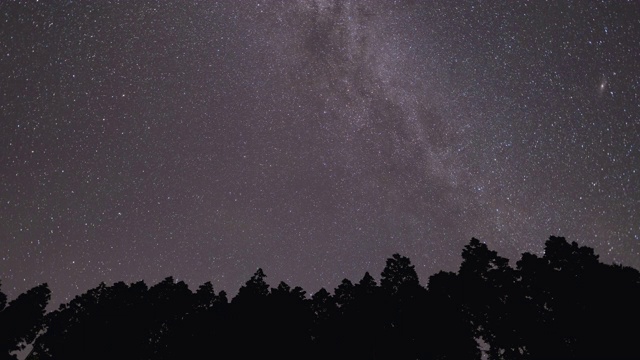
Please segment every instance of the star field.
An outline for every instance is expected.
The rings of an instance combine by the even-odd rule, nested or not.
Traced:
[[[0,3],[0,281],[10,298],[41,282],[49,282],[56,304],[102,282],[146,280],[152,284],[170,274],[195,286],[210,279],[217,288],[233,292],[261,266],[272,282],[281,280],[313,290],[335,287],[342,278],[360,278],[365,271],[380,273],[386,258],[396,251],[411,258],[423,280],[436,271],[458,269],[462,247],[474,236],[514,261],[522,251],[540,252],[549,235],[560,235],[594,248],[604,261],[640,267],[640,6],[635,2],[585,2],[365,1],[300,0],[296,1],[134,1],[17,1]]]

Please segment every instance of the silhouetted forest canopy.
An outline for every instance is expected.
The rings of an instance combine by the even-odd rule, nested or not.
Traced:
[[[293,287],[283,282],[272,288],[267,284],[265,273],[259,268],[230,301],[224,291],[216,292],[210,282],[204,283],[193,293],[184,282],[169,277],[150,287],[142,281],[130,284],[119,282],[109,286],[103,283],[45,315],[50,293],[46,284],[35,287],[8,303],[5,295],[0,292],[0,357],[15,359],[15,352],[33,343],[28,359],[185,359],[192,358],[357,359],[481,359],[483,351],[488,359],[640,359],[640,272],[633,268],[602,263],[592,249],[552,236],[546,243],[543,257],[525,252],[515,266],[474,238],[462,251],[463,260],[458,272],[440,272],[431,276],[426,287],[422,285],[409,258],[396,254],[388,259],[378,281],[367,272],[357,282],[345,279],[331,292],[322,289],[309,296],[301,287]]]

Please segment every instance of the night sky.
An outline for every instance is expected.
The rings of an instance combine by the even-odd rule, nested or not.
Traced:
[[[514,262],[523,251],[539,253],[550,234],[594,248],[604,262],[640,266],[640,2],[443,1],[98,1],[1,1],[0,8],[0,275],[3,291],[12,297],[42,282],[49,282],[55,305],[104,282],[145,280],[150,285],[170,275],[195,287],[206,281],[233,294],[261,266],[273,286],[282,280],[315,293],[320,287],[334,288],[344,277],[358,281],[366,270],[377,276],[395,251],[411,258],[424,284],[434,271],[458,269],[462,247],[474,236]]]

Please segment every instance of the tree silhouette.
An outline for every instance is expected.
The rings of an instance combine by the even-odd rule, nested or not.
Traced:
[[[215,293],[213,286],[209,281],[199,286],[198,290],[193,294],[191,302],[179,316],[177,321],[167,324],[166,329],[159,341],[162,346],[155,351],[154,359],[196,358],[211,351],[212,342],[216,344],[216,354],[228,356],[230,348],[225,345],[232,343],[233,338],[228,335],[229,323],[230,322],[228,301],[225,292]]]
[[[46,283],[37,286],[20,295],[15,299],[11,301],[7,304],[7,296],[0,291],[0,359],[16,359],[15,355],[9,354],[12,352],[22,350],[29,344],[33,342],[38,333],[42,328],[44,317],[45,309],[50,299],[50,291]]]
[[[272,288],[269,296],[271,330],[272,337],[270,342],[271,348],[279,349],[272,354],[280,359],[297,359],[306,356],[306,352],[311,348],[311,326],[313,319],[313,314],[305,296],[306,292],[300,287],[296,287],[292,288],[282,281],[277,288]]]
[[[352,296],[351,301],[344,307],[341,327],[344,331],[343,338],[348,341],[349,346],[340,352],[346,356],[346,358],[377,358],[383,356],[385,349],[385,318],[382,308],[380,289],[371,275],[367,271],[360,281],[350,289]]]
[[[269,293],[269,286],[265,280],[266,276],[262,269],[258,268],[256,272],[252,276],[239,290],[239,292],[232,302],[236,303],[246,301],[250,302],[255,301],[259,301],[267,297]]]
[[[562,349],[565,342],[556,334],[557,330],[553,323],[554,315],[552,311],[553,295],[550,290],[553,279],[553,273],[546,261],[533,254],[525,253],[517,263],[518,288],[520,292],[520,311],[517,315],[518,321],[522,324],[527,324],[527,326],[519,326],[524,341],[524,345],[528,359],[544,358],[563,354],[567,356],[566,352]]]
[[[240,288],[238,294],[232,300],[231,313],[234,319],[230,330],[233,337],[252,344],[252,346],[233,348],[232,357],[241,358],[254,358],[275,355],[272,345],[280,336],[276,313],[281,309],[275,310],[273,304],[273,298],[270,294],[269,287],[265,280],[266,276],[263,270],[259,268],[245,284]],[[281,295],[290,291],[288,285],[282,284],[276,294]]]
[[[428,359],[480,359],[481,353],[475,338],[476,330],[469,319],[467,306],[468,296],[460,278],[456,273],[448,272],[440,272],[429,277],[428,294],[427,319],[431,325],[426,335],[429,340],[428,346],[421,349],[421,358]]]
[[[104,359],[116,357],[126,359],[141,358],[150,354],[150,327],[155,319],[147,295],[147,287],[142,281],[129,286],[121,281],[110,286],[102,283],[98,286],[75,298],[67,304],[61,305],[59,309],[47,315],[46,323],[47,331],[36,342],[32,354],[40,359],[82,359],[89,358]]]
[[[310,307],[317,322],[325,321],[329,319],[337,313],[337,306],[334,299],[330,293],[326,289],[322,288],[312,295]]]
[[[388,348],[386,352],[386,357],[392,357],[400,359],[414,359],[419,356],[430,341],[428,334],[432,325],[427,318],[427,294],[425,289],[420,285],[418,276],[409,258],[396,253],[386,260],[386,264],[381,274],[381,287],[385,306],[384,315],[388,324],[386,336],[388,340]]]
[[[354,301],[355,297],[354,285],[351,281],[347,279],[343,279],[342,281],[334,291],[336,303],[342,310]]]
[[[530,321],[540,332],[528,346],[531,359],[545,359],[553,356],[568,359],[638,359],[640,352],[631,339],[640,337],[638,326],[640,315],[637,305],[640,301],[640,274],[634,269],[600,263],[597,256],[590,247],[580,247],[576,242],[568,243],[564,238],[552,236],[545,244],[545,252],[542,258],[526,253],[518,263],[523,285],[532,304],[533,312],[530,317]]]
[[[476,330],[469,318],[466,306],[469,296],[461,284],[461,280],[456,273],[448,272],[440,272],[429,277],[428,290],[428,300],[426,308],[426,316],[429,326],[424,336],[429,340],[428,344],[420,349],[420,359],[454,359],[458,360],[471,359],[480,359],[481,353],[475,338]]]
[[[182,281],[176,282],[173,277],[169,277],[148,289],[148,297],[149,306],[147,314],[148,318],[147,322],[149,326],[151,347],[155,357],[159,358],[166,354],[171,352],[168,345],[171,341],[165,340],[171,337],[171,329],[178,327],[183,323],[185,316],[194,306],[193,295],[186,284]]]
[[[475,336],[484,340],[491,346],[488,353],[490,359],[521,359],[524,355],[522,334],[518,333],[519,325],[513,321],[517,318],[518,310],[518,296],[515,285],[516,275],[514,271],[508,264],[508,259],[499,256],[495,251],[491,250],[477,239],[473,238],[463,250],[462,254],[463,260],[459,270],[460,284],[463,288],[465,294],[473,294],[473,297],[466,297],[463,302],[463,306],[469,318],[475,329]]]
[[[385,268],[381,274],[381,286],[384,291],[391,295],[395,295],[406,289],[409,291],[413,291],[419,287],[420,287],[418,276],[413,265],[411,265],[410,259],[401,255],[396,253],[391,258],[387,259]]]
[[[339,329],[339,312],[338,305],[335,298],[326,289],[322,288],[311,296],[310,307],[313,318],[311,328],[312,349],[311,353],[314,354],[313,358],[318,359],[325,359],[330,358],[338,351],[340,344],[340,333],[335,329]]]
[[[379,284],[368,271],[356,284],[345,278],[332,293],[322,288],[308,298],[304,289],[281,282],[274,288],[269,287],[262,269],[257,270],[229,303],[225,291],[215,292],[211,282],[204,283],[193,293],[185,283],[169,277],[148,288],[145,282],[100,284],[43,317],[45,307],[50,295],[46,284],[33,288],[7,304],[6,296],[0,292],[0,333],[1,359],[16,358],[9,354],[35,339],[33,351],[27,359],[161,359],[194,358],[203,355],[220,358],[407,359],[481,359],[479,341],[487,344],[486,356],[490,359],[540,360],[545,359],[640,359],[637,341],[640,336],[640,272],[632,268],[601,263],[593,249],[553,236],[546,242],[543,256],[525,253],[512,269],[506,259],[475,238],[464,247],[459,272],[440,272],[429,277],[428,288],[423,287],[409,258],[396,254],[387,260]]]

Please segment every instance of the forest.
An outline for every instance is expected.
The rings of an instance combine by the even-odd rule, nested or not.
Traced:
[[[440,272],[430,276],[426,285],[422,285],[409,258],[396,254],[388,259],[378,281],[367,272],[357,282],[345,279],[331,292],[323,289],[311,294],[282,282],[271,288],[262,269],[258,269],[231,300],[224,291],[216,292],[209,281],[193,292],[185,283],[169,277],[150,287],[145,282],[101,284],[47,314],[46,309],[51,294],[46,284],[34,287],[10,301],[0,291],[0,359],[16,359],[15,353],[31,343],[32,349],[26,359],[183,359],[187,358],[368,359],[640,359],[640,272],[634,268],[602,263],[592,249],[553,235],[546,241],[543,256],[526,253],[513,265],[474,237],[463,249],[461,266],[457,272]]]

